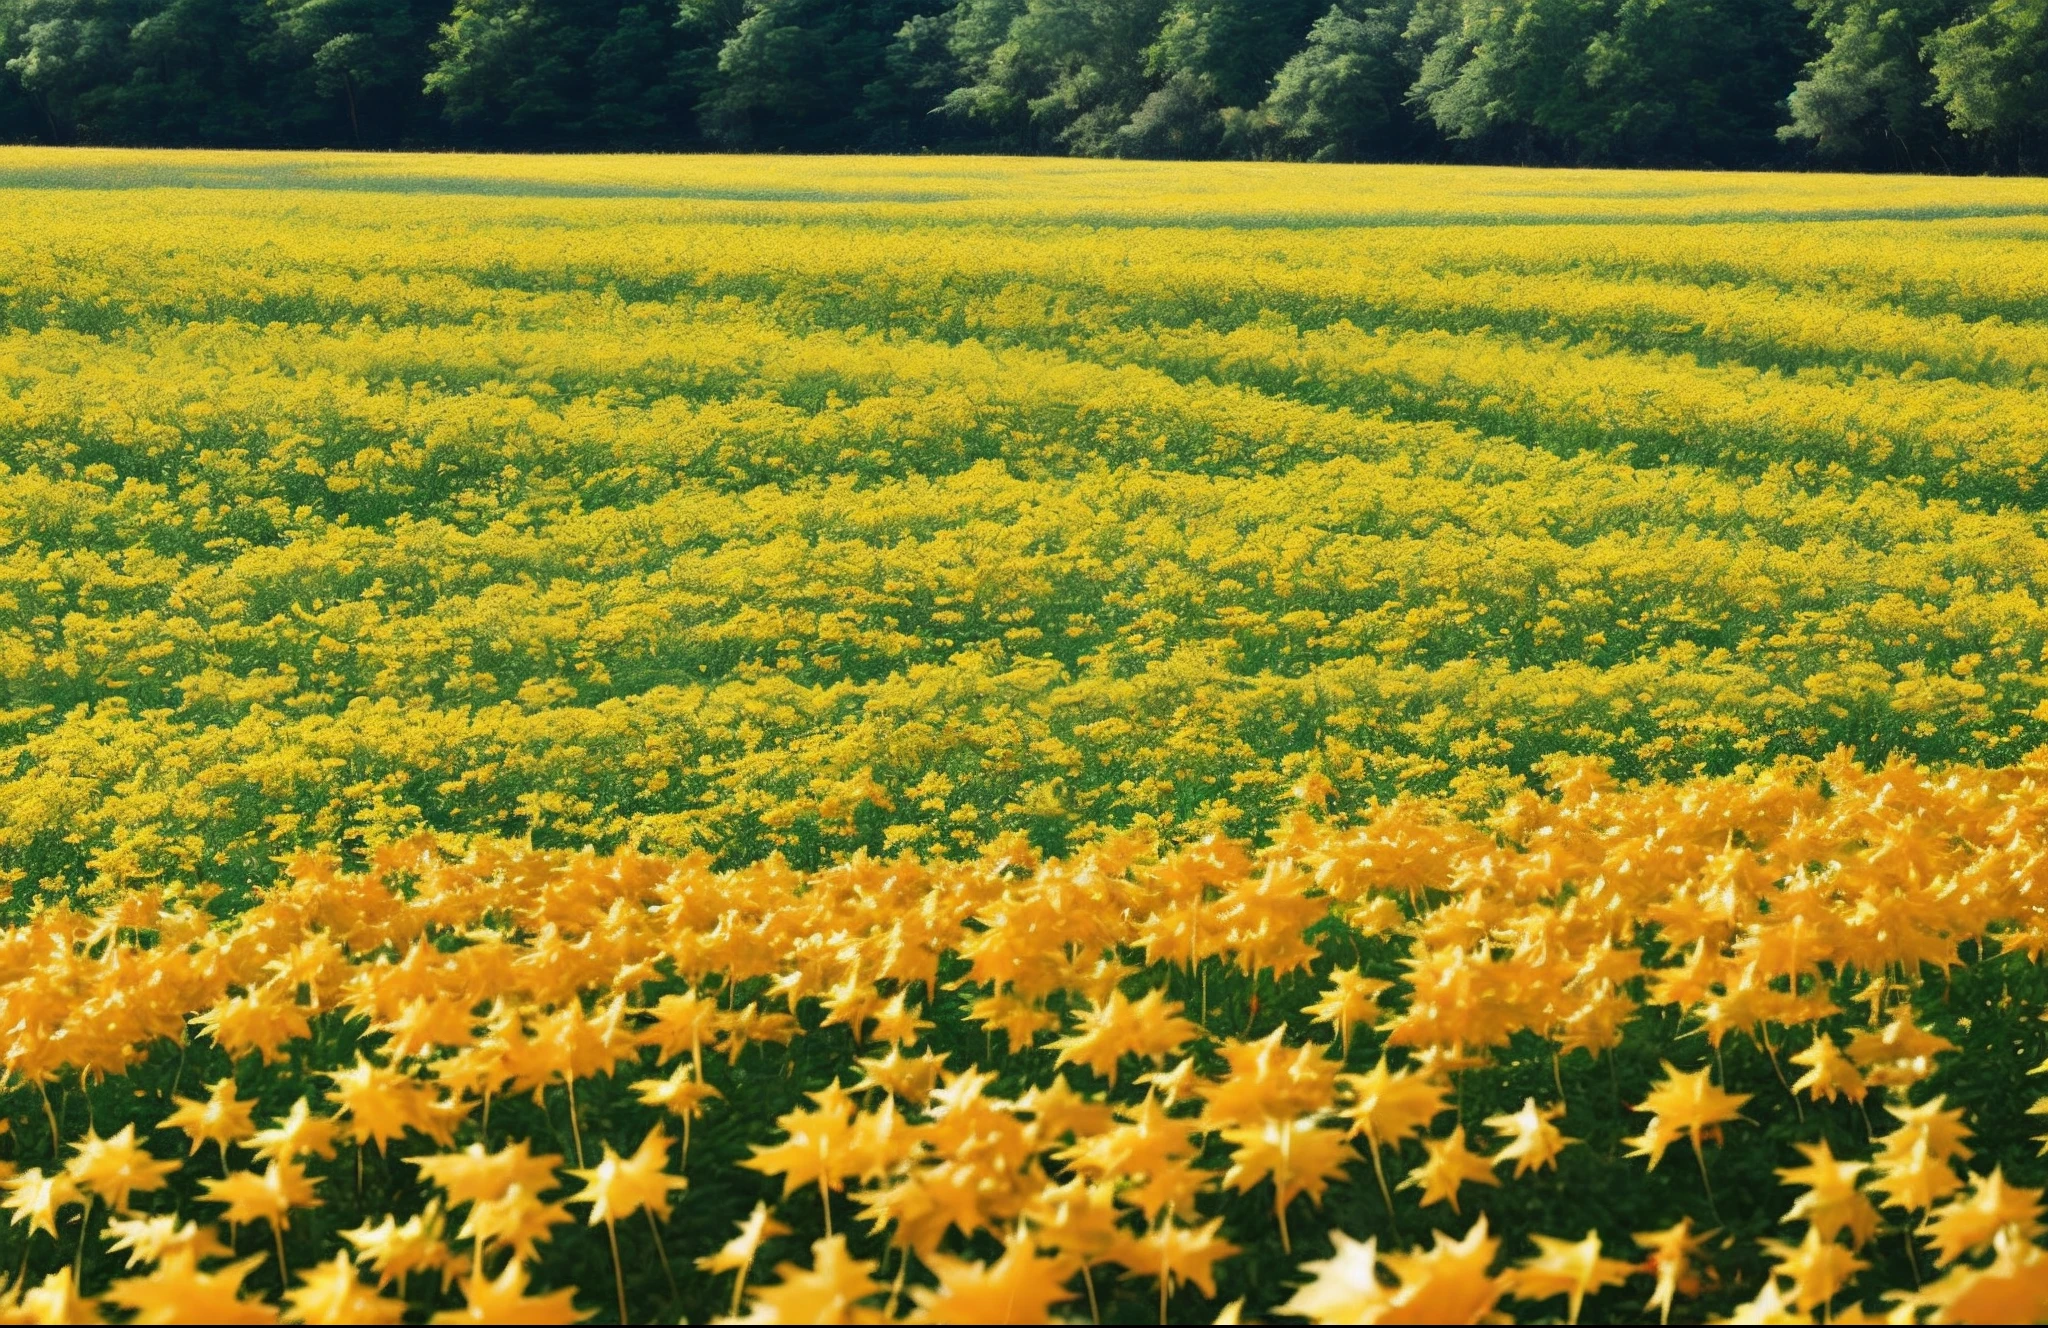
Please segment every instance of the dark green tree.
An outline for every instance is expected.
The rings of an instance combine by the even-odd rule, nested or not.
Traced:
[[[1011,25],[1024,13],[1026,0],[959,0],[944,16],[948,52],[959,74],[941,104],[941,111],[971,132],[978,132],[997,145],[1014,151],[1034,147],[1036,134],[1026,94],[1007,73],[996,74],[998,54],[1005,52]]]
[[[1163,17],[1159,33],[1147,55],[1151,71],[1162,80],[1183,72],[1199,76],[1208,91],[1223,105],[1248,106],[1264,99],[1278,70],[1300,51],[1321,9],[1321,0],[1179,0]]]
[[[1802,14],[1784,0],[1425,0],[1411,23],[1411,34],[1429,44],[1413,93],[1443,133],[1510,157],[1624,164],[1761,164],[1776,159],[1775,130],[1785,119],[1784,98],[1813,47]]]
[[[1778,132],[1786,141],[1809,144],[1816,157],[1831,164],[1915,169],[1944,168],[1959,161],[1967,146],[1959,142],[1936,105],[1936,82],[1922,54],[1930,36],[1958,17],[1958,0],[1804,0],[1825,47],[1807,67],[1788,98],[1788,121]]]
[[[516,150],[737,148],[824,151],[992,150],[1162,157],[1256,156],[1333,160],[1430,159],[1740,166],[1813,162],[1870,168],[2038,170],[2048,165],[2048,0],[922,0],[919,0],[0,0],[0,139],[174,145],[466,145]]]
[[[397,145],[418,133],[424,75],[433,64],[432,49],[446,0],[272,0],[281,52],[308,72],[316,95],[337,101],[345,108],[349,141],[356,145]]]
[[[1996,166],[2025,170],[2048,164],[2048,0],[1988,0],[1958,21],[1934,33],[1923,46],[1935,88],[1932,99],[1945,111],[1951,128],[1973,137]]]
[[[1271,86],[1274,75],[1302,43],[1320,0],[1179,0],[1164,15],[1158,36],[1146,53],[1146,70],[1156,85],[1114,137],[1113,148],[1119,155],[1162,157],[1215,156],[1226,134],[1226,110],[1258,102]]]
[[[691,76],[691,39],[704,44],[707,35],[688,23],[678,24],[673,10],[652,0],[457,0],[436,47],[438,62],[425,78],[425,90],[439,98],[446,119],[460,137],[494,146],[671,148],[690,145],[695,139],[691,109],[703,89]]]
[[[109,102],[132,71],[126,34],[146,15],[138,3],[106,3],[102,0],[0,0],[0,39],[7,42],[0,55],[19,92],[35,106],[48,138],[59,142],[92,137]]]
[[[1401,3],[1353,11],[1335,5],[1312,25],[1305,43],[1280,69],[1267,96],[1252,109],[1225,113],[1232,145],[1247,153],[1319,160],[1385,160],[1410,156],[1436,136],[1416,116],[1405,95],[1417,74],[1413,43],[1404,39],[1413,6]]]
[[[35,108],[45,136],[56,141],[177,145],[294,143],[308,140],[308,115],[286,95],[288,80],[266,54],[275,26],[262,0],[0,0],[8,12],[0,21],[0,64]]]
[[[959,119],[943,115],[947,95],[967,81],[966,70],[954,48],[957,10],[944,10],[915,16],[901,25],[883,53],[883,71],[864,88],[860,116],[868,127],[870,140],[879,150],[903,150],[944,146],[967,149],[976,145],[977,136],[965,131]]]
[[[829,150],[863,146],[871,130],[857,112],[884,98],[869,89],[890,77],[889,54],[905,24],[938,5],[917,0],[747,0],[745,11],[718,51],[717,80],[700,105],[706,134],[729,146]]]
[[[1157,87],[1147,62],[1168,6],[1165,0],[1026,0],[1014,12],[1000,40],[983,56],[966,61],[975,81],[957,91],[947,104],[955,111],[1024,130],[1034,148],[1062,147],[1082,155],[1107,155],[1119,149],[1118,134]],[[985,20],[1003,12],[998,3],[990,3],[975,17]],[[975,37],[982,37],[988,28],[979,24]]]

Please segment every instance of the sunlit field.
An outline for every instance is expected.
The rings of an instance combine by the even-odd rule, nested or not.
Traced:
[[[2048,749],[2048,181],[927,158],[313,156],[0,149],[0,878],[13,886],[0,946],[1,1275],[21,1316],[162,1322],[1245,1321],[2030,1321],[2048,1315],[2047,1128]]]

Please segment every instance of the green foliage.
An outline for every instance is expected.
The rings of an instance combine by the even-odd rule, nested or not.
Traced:
[[[1434,39],[1413,90],[1444,134],[1468,140],[1495,136],[1574,159],[1627,162],[1684,161],[1749,164],[1768,159],[1781,112],[1774,90],[1789,83],[1800,62],[1802,38],[1794,13],[1772,0],[1516,0],[1508,5],[1424,5],[1417,18]]]
[[[435,48],[439,61],[425,77],[425,90],[440,102],[450,123],[459,131],[503,144],[646,146],[674,142],[678,120],[685,120],[696,94],[687,36],[663,5],[626,0],[459,0]]]
[[[1403,156],[1423,140],[1403,103],[1416,74],[1404,36],[1411,10],[1399,4],[1352,13],[1337,4],[1313,24],[1306,45],[1288,60],[1273,79],[1271,91],[1254,113],[1239,113],[1230,125],[1233,138],[1273,149],[1279,155],[1324,160],[1369,160]]]
[[[2034,169],[2044,137],[2043,21],[2039,0],[1398,0],[1383,5],[1287,0],[0,0],[0,139],[179,145],[489,146],[498,148],[1022,151],[1153,158],[1442,159],[1562,163],[1751,166],[1807,160],[1873,167]]]
[[[1163,0],[1026,0],[978,66],[976,83],[958,91],[949,103],[971,116],[1002,117],[1022,107],[1035,140],[1087,155],[1105,155],[1113,149],[1117,132],[1147,100],[1149,89],[1144,60],[1167,10]]]
[[[347,108],[352,144],[393,142],[417,115],[424,74],[426,42],[444,11],[431,0],[394,3],[390,0],[272,0],[280,42],[309,64],[315,91],[328,98],[340,97]]]
[[[2025,135],[2048,133],[2048,3],[2038,0],[1992,0],[1965,19],[1932,35],[1926,47],[1938,101],[1957,130],[1985,134],[2015,147]]]
[[[1147,59],[1154,76],[1190,75],[1199,81],[1204,92],[1224,106],[1254,105],[1269,89],[1275,72],[1300,49],[1303,36],[1318,12],[1317,0],[1278,0],[1272,4],[1253,0],[1181,0],[1164,14],[1156,41]]]
[[[289,68],[281,68],[268,49],[269,16],[261,0],[9,0],[0,7],[0,62],[17,89],[36,107],[40,136],[63,141],[253,144],[289,136],[307,121],[306,110],[293,99]]]

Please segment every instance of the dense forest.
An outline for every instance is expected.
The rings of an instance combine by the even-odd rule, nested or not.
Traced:
[[[1122,156],[1838,167],[1924,170],[2038,170],[2048,166],[2048,0],[764,0],[453,0],[302,0],[0,0],[0,139],[69,143],[238,146],[443,147],[537,150],[991,151]]]

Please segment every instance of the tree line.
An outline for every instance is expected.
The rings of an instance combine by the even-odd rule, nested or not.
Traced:
[[[990,151],[1148,157],[2015,170],[2048,167],[2048,0],[1263,0],[453,0],[300,0],[0,0],[0,136],[12,141],[183,146],[457,147],[534,150]]]

